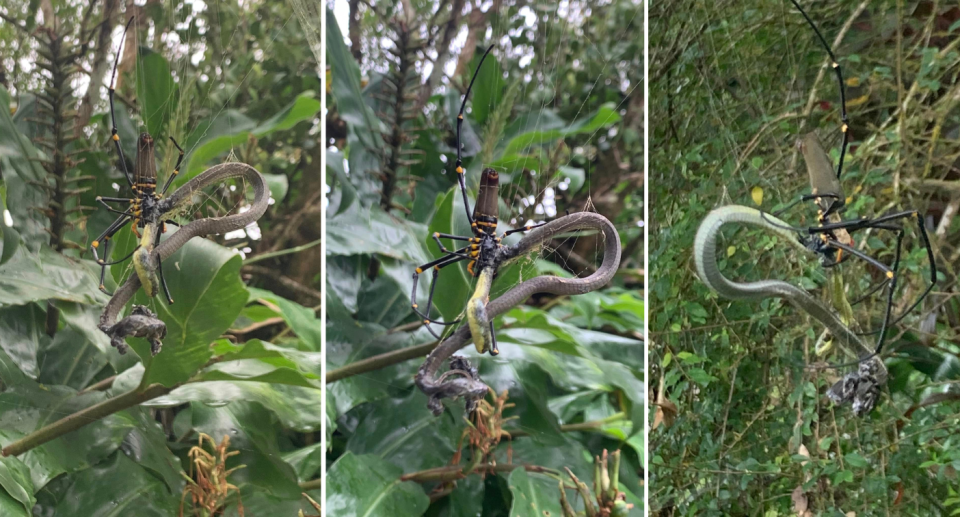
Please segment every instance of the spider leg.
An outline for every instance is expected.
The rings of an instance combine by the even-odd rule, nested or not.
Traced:
[[[109,211],[131,217],[134,217],[134,214],[128,211],[124,211],[115,209],[108,204],[107,205],[107,201],[112,201],[116,202],[123,201],[132,202],[132,200],[125,198],[106,198],[98,196],[95,200]]]
[[[462,194],[468,221],[472,227],[474,222],[465,183],[464,172],[462,165],[462,141],[461,134],[465,107],[474,83],[477,78],[483,62],[495,45],[491,45],[484,53],[472,78],[465,93],[457,118],[457,138],[456,142],[457,150],[457,158],[455,164],[455,170],[458,176],[458,182],[460,190]]]
[[[444,238],[457,241],[473,242],[474,238],[435,232],[433,238],[437,244],[442,253],[460,256],[464,258],[471,258],[457,251],[448,250],[442,243],[440,239]]]
[[[441,258],[416,268],[413,274],[413,286],[411,294],[411,305],[415,313],[423,320],[424,324],[430,333],[437,339],[442,339],[433,330],[429,325],[433,323],[445,326],[459,323],[460,319],[449,322],[444,322],[431,320],[429,314],[432,307],[432,300],[435,290],[437,277],[439,276],[439,270],[451,264],[466,260],[465,256],[461,256],[468,248],[463,248],[455,254],[451,253]],[[433,272],[430,291],[427,304],[425,311],[421,312],[416,301],[417,286],[420,275],[428,268],[432,268]]]
[[[162,270],[162,261],[158,256],[157,267],[158,275],[165,295],[167,299],[169,305],[173,305],[173,300],[171,296],[164,276]],[[157,231],[154,243],[154,249],[160,244],[161,231]]]
[[[100,277],[99,290],[104,293],[113,296],[104,288],[104,283],[106,266],[116,264],[127,260],[133,253],[117,261],[110,262],[100,259],[97,250],[101,241],[104,245],[103,251],[105,260],[108,256],[109,239],[133,219],[125,215],[121,215],[118,219],[113,222],[98,238],[91,243],[91,249],[94,255],[96,261],[101,268]]]
[[[937,275],[936,261],[922,217],[917,210],[908,210],[871,219],[852,220],[826,224],[810,230],[814,233],[827,232],[837,229],[843,229],[850,233],[867,228],[879,228],[904,233],[900,226],[885,224],[889,222],[909,218],[915,218],[928,258],[931,271],[929,284],[911,305],[899,316],[890,323],[895,325],[920,304],[925,297],[931,292],[936,283]],[[869,335],[878,332],[873,331],[863,335]],[[899,235],[898,241],[903,238]],[[899,248],[896,255],[900,254]],[[856,255],[862,258],[862,255]]]
[[[169,136],[170,139],[179,151],[179,155],[176,164],[172,173],[167,179],[163,188],[159,195],[163,196],[165,194],[175,178],[179,173],[183,158],[184,158],[184,151],[172,136]]]
[[[490,336],[490,346],[489,353],[491,356],[495,356],[499,354],[499,350],[497,344],[493,320],[489,320]]]
[[[814,32],[830,58],[832,67],[835,73],[839,87],[841,114],[841,130],[843,137],[836,175],[838,179],[841,177],[843,164],[849,141],[849,122],[846,105],[844,82],[841,68],[832,50],[816,25],[813,21],[802,8],[796,0],[790,0],[793,5],[802,15]],[[824,214],[825,217],[830,214]]]
[[[121,38],[120,47],[117,52],[111,78],[110,87],[108,88],[110,113],[112,123],[111,138],[115,145],[115,147],[120,159],[121,169],[131,189],[135,190],[134,182],[127,169],[126,162],[120,143],[115,113],[114,99],[115,91],[115,81],[119,59],[126,33],[134,18],[132,16],[124,28]]]
[[[530,225],[519,228],[514,229],[505,231],[501,236],[501,239],[513,234],[521,232],[525,232],[533,229],[538,228],[547,224],[546,222],[534,225]]]

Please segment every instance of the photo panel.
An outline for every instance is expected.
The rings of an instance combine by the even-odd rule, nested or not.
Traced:
[[[638,1],[449,3],[351,2],[327,2],[325,43],[328,78],[325,151],[328,200],[326,215],[327,456],[325,512],[329,515],[643,515],[645,371],[644,298],[644,5]]]
[[[0,5],[0,208],[2,212],[0,260],[0,516],[105,516],[320,515],[323,411],[320,239],[323,207],[320,50],[319,17],[284,2],[8,1]]]
[[[960,236],[954,217],[957,209],[955,48],[960,39],[954,5],[871,0],[857,3],[774,0],[717,3],[689,0],[650,4],[651,145],[650,150],[650,471],[649,512],[658,515],[944,515],[956,510],[952,429],[958,425],[957,311],[955,267]]]

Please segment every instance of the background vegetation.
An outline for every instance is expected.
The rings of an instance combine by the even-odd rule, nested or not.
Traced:
[[[332,9],[327,16],[327,50],[330,78],[327,166],[331,192],[328,212],[328,408],[331,431],[326,509],[338,515],[561,515],[557,473],[567,466],[588,484],[593,478],[591,459],[605,450],[621,449],[620,485],[637,516],[642,513],[643,394],[642,73],[642,4],[626,1],[604,3],[502,2],[486,5],[463,2],[354,2],[333,6],[345,20],[343,32]],[[620,270],[609,288],[578,297],[538,297],[495,320],[501,353],[496,359],[464,349],[484,378],[511,406],[490,407],[491,434],[468,436],[462,401],[449,402],[440,418],[429,413],[426,397],[413,386],[413,377],[424,356],[437,344],[409,308],[412,270],[439,253],[428,232],[439,231],[469,235],[453,169],[456,156],[455,121],[465,86],[489,43],[497,44],[481,71],[465,116],[463,144],[468,183],[474,193],[482,164],[501,167],[501,223],[512,226],[588,209],[609,217],[619,229],[624,249]],[[500,272],[492,298],[521,280],[540,274],[586,274],[598,265],[602,246],[595,235],[580,235],[556,241],[555,250]],[[464,306],[473,282],[464,269],[445,268],[438,286],[439,309],[445,320],[454,319]],[[457,481],[471,461],[482,467]],[[421,282],[423,301],[430,282]],[[500,425],[514,440],[497,434]],[[583,504],[568,490],[572,504]]]
[[[0,279],[0,441],[5,447],[62,418],[82,418],[86,426],[15,456],[0,458],[0,512],[4,515],[239,515],[241,495],[246,515],[296,515],[300,509],[318,513],[300,493],[319,498],[321,400],[318,248],[293,254],[319,241],[321,205],[318,60],[290,7],[274,2],[212,3],[31,0],[4,2],[0,27],[0,99],[0,198],[4,215]],[[258,224],[238,234],[191,241],[164,264],[175,304],[138,295],[135,302],[148,304],[169,326],[162,353],[151,359],[146,342],[131,339],[135,352],[120,356],[95,325],[107,297],[97,290],[99,270],[88,251],[89,244],[115,217],[95,205],[95,195],[128,194],[111,144],[107,108],[107,82],[123,24],[133,15],[137,19],[125,42],[117,89],[117,115],[126,155],[132,160],[137,133],[148,129],[157,141],[161,182],[172,169],[177,153],[166,137],[174,135],[188,152],[179,184],[210,166],[228,159],[248,162],[267,176],[272,204]],[[194,212],[201,218],[245,207],[243,183],[213,187]],[[130,274],[129,263],[112,268],[106,282],[110,289]],[[116,259],[134,246],[129,230],[117,235]],[[87,419],[81,411],[107,403],[114,405],[105,418]]]
[[[820,326],[781,302],[731,302],[713,295],[695,276],[691,256],[693,235],[706,212],[719,205],[740,204],[773,210],[809,191],[806,172],[793,144],[800,135],[816,128],[837,161],[839,149],[837,87],[816,37],[788,1],[687,2],[651,3],[651,120],[656,120],[651,139],[651,298],[652,380],[658,403],[651,436],[651,510],[661,515],[937,515],[957,512],[957,426],[960,415],[957,276],[960,237],[958,171],[960,113],[957,109],[960,31],[957,6],[934,2],[802,2],[830,43],[843,34],[834,48],[847,77],[853,146],[845,164],[844,187],[850,199],[845,217],[875,216],[900,209],[919,208],[930,232],[941,273],[935,292],[893,332],[883,355],[892,375],[879,406],[868,418],[856,419],[848,409],[834,410],[823,393],[838,374],[806,372],[801,366],[819,360],[812,353]],[[743,279],[783,278],[818,293],[827,276],[813,260],[796,260],[784,244],[759,233],[727,233],[721,263],[728,275]],[[905,244],[903,288],[896,301],[898,313],[923,288],[930,269],[913,228]],[[853,298],[878,278],[876,272],[854,262],[838,268]],[[892,259],[893,236],[878,232],[860,233],[856,243],[888,264]],[[875,300],[856,306],[856,315],[863,329],[877,329],[884,304]],[[808,205],[783,216],[799,224],[813,224],[816,216]]]

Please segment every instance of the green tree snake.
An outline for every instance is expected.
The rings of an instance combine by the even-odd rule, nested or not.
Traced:
[[[488,303],[484,303],[482,309],[473,308],[474,312],[485,314],[488,320],[502,314],[537,293],[547,293],[559,295],[574,295],[587,293],[601,288],[611,280],[618,269],[621,255],[620,239],[615,227],[608,219],[596,213],[582,212],[561,217],[527,233],[516,245],[504,248],[501,265],[506,264],[538,249],[559,234],[576,230],[596,230],[602,233],[604,242],[603,262],[597,270],[585,278],[566,278],[542,275],[522,282]],[[443,412],[442,399],[464,397],[469,413],[490,388],[480,380],[476,370],[464,358],[452,355],[471,342],[470,325],[463,325],[447,338],[428,355],[415,377],[416,384],[429,398],[428,406],[437,416]],[[439,368],[450,358],[450,370],[438,376]]]
[[[811,255],[815,254],[804,245],[798,234],[792,231],[786,223],[759,210],[742,206],[730,205],[714,209],[701,222],[694,240],[694,255],[697,272],[700,278],[711,290],[728,299],[757,301],[768,298],[780,298],[813,317],[829,330],[840,349],[853,358],[868,356],[873,351],[830,310],[802,289],[781,280],[765,280],[742,283],[729,280],[720,272],[716,256],[718,233],[724,225],[751,225],[778,236],[798,250]],[[860,363],[858,372],[848,374],[828,391],[830,398],[839,403],[852,402],[854,411],[858,415],[866,414],[873,408],[879,395],[879,387],[886,382],[888,375],[887,369],[879,357],[874,356]]]
[[[180,228],[150,251],[149,259],[140,262],[147,265],[149,275],[155,270],[160,261],[165,260],[171,256],[192,238],[225,233],[243,228],[259,219],[268,207],[269,193],[263,176],[253,167],[244,163],[231,162],[216,165],[191,179],[165,199],[164,214],[174,214],[193,203],[204,187],[231,178],[242,178],[252,186],[254,197],[250,209],[241,213],[218,217],[211,217],[194,220]],[[132,298],[141,285],[140,274],[133,274],[113,295],[106,305],[100,318],[99,328],[110,337],[113,345],[122,353],[126,351],[125,336],[143,337],[150,340],[153,355],[159,352],[160,342],[166,331],[165,325],[143,306],[135,306],[131,314],[119,322],[115,322],[121,310]]]

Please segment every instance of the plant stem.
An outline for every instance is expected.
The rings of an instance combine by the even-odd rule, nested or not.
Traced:
[[[140,391],[135,389],[122,395],[112,398],[70,415],[46,426],[3,448],[2,457],[17,456],[47,442],[78,429],[112,414],[168,393],[178,386],[168,387],[158,384],[153,384]]]
[[[302,490],[306,491],[318,489],[322,488],[323,482],[323,478],[319,478],[299,483],[299,486]]]
[[[562,425],[560,427],[561,432],[590,431],[600,429],[606,424],[626,420],[626,416],[625,412],[618,412],[602,419],[586,422]],[[514,430],[506,430],[510,435],[512,440],[513,438],[529,436],[530,432],[520,429]]]
[[[431,352],[438,345],[437,341],[424,344],[370,357],[327,372],[326,379],[327,384],[352,376],[371,371],[412,359],[425,356]]]
[[[248,265],[256,263],[267,259],[300,252],[321,244],[322,239],[317,239],[317,240],[298,246],[292,248],[265,253],[246,259],[243,264]]]
[[[450,481],[463,478],[463,474],[464,466],[455,465],[435,468],[403,475],[400,479],[403,481],[412,481],[421,483],[426,482],[441,482]],[[523,468],[529,472],[533,472],[551,474],[560,477],[559,471],[546,467],[534,465],[522,464],[514,464],[484,464],[476,466],[473,472],[479,473],[510,472],[518,468]]]

